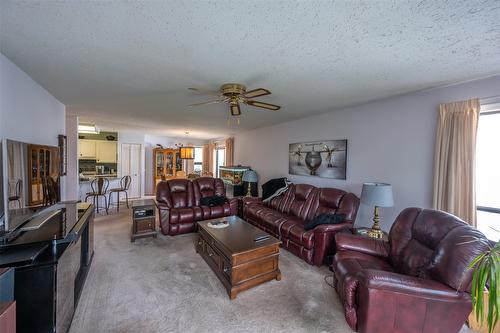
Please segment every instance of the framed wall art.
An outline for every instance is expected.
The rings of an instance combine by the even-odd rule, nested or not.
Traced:
[[[289,174],[293,175],[312,176],[335,179],[346,179],[347,142],[347,140],[326,140],[322,141],[315,141],[289,144]]]

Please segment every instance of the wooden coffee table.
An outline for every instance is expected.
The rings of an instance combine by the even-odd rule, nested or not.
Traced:
[[[208,264],[227,290],[230,299],[234,299],[238,293],[273,279],[281,280],[281,273],[279,269],[279,246],[282,242],[269,235],[268,239],[261,241],[254,241],[255,237],[268,234],[236,216],[198,222],[198,239],[196,245],[196,250]],[[228,221],[230,226],[223,228],[214,228],[207,226],[210,221]]]

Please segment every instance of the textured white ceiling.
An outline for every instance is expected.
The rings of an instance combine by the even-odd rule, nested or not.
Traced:
[[[91,120],[122,128],[142,128],[155,134],[178,135],[189,129],[193,137],[209,138],[276,123],[402,93],[500,73],[500,1],[444,1],[169,1],[138,2],[112,1],[28,1],[0,1],[0,51],[36,80],[67,106],[70,111]],[[222,105],[211,105],[191,110],[185,105],[209,99],[189,92],[188,87],[217,88],[223,82],[241,82],[250,88],[265,87],[274,93],[261,100],[284,106],[278,113],[244,106],[240,125],[227,126],[228,110]]]

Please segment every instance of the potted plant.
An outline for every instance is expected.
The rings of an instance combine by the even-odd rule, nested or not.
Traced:
[[[471,290],[473,310],[469,318],[474,320],[480,326],[471,328],[480,329],[484,326],[483,324],[486,320],[487,326],[487,332],[492,333],[496,326],[498,319],[500,303],[500,241],[493,246],[488,243],[488,250],[477,256],[470,264],[469,269],[474,269]],[[480,241],[479,238],[473,241]]]

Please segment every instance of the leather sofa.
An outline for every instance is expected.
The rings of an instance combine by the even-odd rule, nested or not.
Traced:
[[[346,233],[336,235],[336,252],[332,265],[334,273],[334,284],[345,311],[345,317],[351,329],[364,333],[388,333],[395,332],[416,333],[459,332],[471,310],[471,300],[470,293],[472,273],[467,267],[475,257],[487,248],[487,240],[484,235],[453,215],[440,211],[415,208],[407,208],[399,214],[390,231],[388,242],[366,238]],[[480,238],[480,242],[465,243],[473,237]]]
[[[267,232],[282,241],[282,246],[310,264],[320,266],[328,261],[332,257],[334,250],[334,234],[340,230],[351,228],[355,219],[360,201],[354,194],[333,188],[319,188],[306,184],[291,184],[286,192],[265,203],[259,198],[243,198],[243,215],[245,220]],[[304,225],[315,217],[323,213],[330,214],[338,213],[346,215],[346,221],[338,224],[327,224],[319,225],[311,230],[305,230]]]
[[[203,206],[200,202],[202,198],[216,195],[225,196],[225,188],[222,180],[217,178],[207,177],[201,177],[193,180],[183,179],[174,179],[158,183],[156,191],[156,199],[159,212],[161,232],[165,235],[175,235],[193,232],[197,230],[197,226],[196,222],[209,219],[219,218],[227,216],[236,215],[238,207],[238,201],[235,197],[222,205],[213,207]]]

